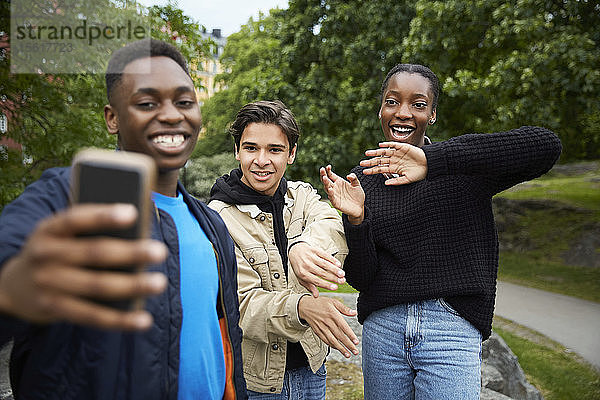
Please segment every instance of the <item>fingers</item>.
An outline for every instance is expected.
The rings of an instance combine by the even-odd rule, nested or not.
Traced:
[[[341,269],[341,262],[330,254],[318,248],[310,247],[310,251],[312,255],[313,266],[318,267],[314,270],[315,274],[327,280],[341,284],[345,283],[345,273],[343,269]]]
[[[329,196],[333,187],[333,182],[327,175],[325,168],[321,167],[320,170],[320,175],[321,181],[325,190]]]
[[[110,205],[90,204],[84,204],[80,205],[76,205],[49,218],[40,224],[38,231],[59,236],[74,236],[81,233],[100,230],[125,228],[134,223],[137,217],[137,210],[133,205],[127,204],[114,204]]]
[[[389,186],[398,185],[403,185],[411,183],[411,180],[407,177],[403,175],[397,177],[388,179],[384,182],[384,184]]]
[[[347,179],[353,187],[359,187],[361,186],[360,182],[358,178],[355,173],[349,173],[351,174],[347,175]]]
[[[331,165],[327,165],[326,170],[327,176],[331,181],[335,183],[340,177],[336,174],[333,172],[332,167]]]
[[[161,293],[166,287],[168,279],[161,273],[137,273],[115,272],[99,272],[95,270],[60,266],[41,269],[34,272],[34,280],[41,289],[70,296],[77,296],[89,298],[110,300],[143,297]]]
[[[150,313],[143,310],[139,310],[128,312],[123,312],[88,301],[83,301],[80,299],[67,296],[57,295],[45,295],[40,299],[45,309],[47,309],[52,316],[52,320],[67,320],[72,323],[96,327],[106,329],[131,330],[143,330],[148,328],[152,325],[153,319]]]
[[[97,267],[108,266],[119,267],[160,262],[167,257],[167,248],[163,243],[153,240],[127,240],[111,238],[95,237],[64,239],[51,236],[35,242],[27,248],[32,263],[42,263],[48,260],[55,260],[68,265],[92,266]]]
[[[335,338],[335,342],[331,346],[335,348],[343,354],[346,358],[350,357],[349,351],[356,355],[358,354],[358,350],[356,346],[359,342],[357,337],[343,317],[339,313],[334,317],[335,326],[332,327],[331,332]],[[356,311],[350,309],[336,299],[329,299],[334,307],[342,314],[350,316],[356,316]]]
[[[299,311],[300,317],[306,320],[317,335],[327,344],[348,358],[353,354],[358,354],[358,350],[356,346],[359,342],[356,336],[342,315],[355,316],[356,312],[348,308],[342,303],[335,299],[327,298],[314,299],[306,296],[301,298],[299,305]]]
[[[319,296],[319,291],[317,286],[313,284],[309,283],[305,283],[307,284],[303,284],[303,285],[311,294],[314,298],[318,298]]]

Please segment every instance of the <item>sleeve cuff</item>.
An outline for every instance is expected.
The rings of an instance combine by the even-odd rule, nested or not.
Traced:
[[[287,310],[287,314],[289,319],[288,323],[289,322],[292,328],[303,331],[310,327],[304,322],[300,319],[299,314],[298,308],[300,299],[304,296],[309,296],[309,293],[303,293],[301,294],[294,294],[289,297],[291,297],[288,302],[289,309]]]
[[[448,174],[448,168],[445,149],[443,143],[444,142],[440,142],[425,146],[421,147],[424,152],[427,160],[427,179],[435,178],[439,176]]]

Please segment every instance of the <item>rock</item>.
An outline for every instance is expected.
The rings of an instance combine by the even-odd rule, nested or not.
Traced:
[[[524,373],[518,362],[517,358],[499,335],[494,333],[483,343],[482,352],[482,389],[487,389],[486,392],[493,391],[517,400],[543,400],[541,393],[527,381]],[[503,397],[494,397],[500,399]]]
[[[0,400],[12,400],[13,398],[11,389],[10,385],[9,374],[9,368],[8,368],[11,349],[12,349],[12,342],[10,342],[1,347],[0,352]]]
[[[482,388],[480,395],[480,400],[511,400],[511,398],[500,393],[486,388]]]
[[[485,362],[482,362],[482,388],[487,388],[497,392],[502,392],[504,385],[504,378],[500,372],[493,366]]]

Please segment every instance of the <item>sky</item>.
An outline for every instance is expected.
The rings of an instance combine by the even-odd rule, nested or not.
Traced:
[[[288,0],[178,0],[178,7],[183,10],[186,15],[193,18],[197,22],[206,27],[209,32],[213,29],[222,29],[222,35],[227,36],[238,31],[241,25],[246,24],[250,17],[257,19],[260,11],[266,14],[272,8],[279,8],[284,9],[288,7]],[[153,5],[165,5],[169,2],[165,0],[138,0],[138,2],[146,6]]]

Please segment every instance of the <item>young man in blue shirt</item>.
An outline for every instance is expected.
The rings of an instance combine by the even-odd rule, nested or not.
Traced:
[[[182,55],[172,46],[159,41],[147,39],[126,46],[112,54],[106,74],[108,105],[103,109],[108,131],[117,135],[120,149],[147,154],[153,158],[158,168],[157,186],[153,197],[155,208],[151,240],[130,241],[93,237],[79,237],[80,233],[129,226],[136,219],[135,208],[123,205],[69,205],[69,168],[50,169],[4,210],[0,222],[0,345],[13,338],[14,345],[11,357],[11,383],[15,398],[90,399],[231,399],[246,398],[241,362],[241,330],[239,326],[235,254],[226,227],[216,213],[188,194],[178,181],[179,170],[191,155],[202,122],[192,82]],[[134,298],[147,295],[145,310],[121,311],[93,301]],[[147,264],[146,272],[136,273],[108,271],[103,268]]]

